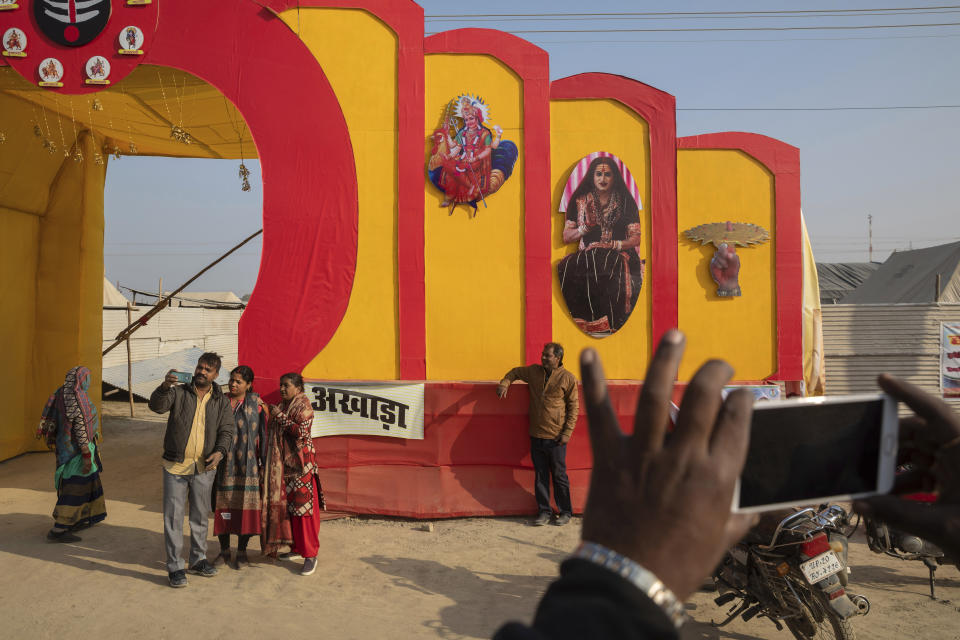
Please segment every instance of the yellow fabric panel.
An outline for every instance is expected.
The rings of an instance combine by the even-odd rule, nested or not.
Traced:
[[[26,373],[31,371],[36,301],[36,289],[33,275],[37,269],[40,217],[15,211],[0,206],[0,235],[3,239],[3,249],[0,253],[0,344],[3,350],[3,364],[0,368],[0,387],[11,401],[6,404],[3,418],[0,422],[0,460],[31,450],[45,450],[45,446],[33,437],[43,404],[38,404],[38,397],[53,390],[34,390]]]
[[[337,96],[346,119],[354,152],[358,180],[359,234],[356,273],[346,314],[331,341],[302,371],[308,378],[365,379],[399,379],[397,258],[397,234],[397,37],[387,26],[365,11],[355,10],[301,8],[299,12],[300,36],[316,57]],[[297,10],[291,10],[280,15],[293,30],[297,28]],[[362,60],[362,73],[358,73],[358,65]]]
[[[51,182],[55,179],[64,159],[63,149],[71,149],[75,136],[68,120],[64,129],[56,111],[48,111],[35,105],[28,99],[6,92],[0,92],[0,112],[5,123],[17,123],[16,126],[6,125],[2,128],[8,139],[0,148],[0,205],[18,211],[40,215],[48,208]],[[28,83],[14,73],[12,69],[0,67],[0,77],[13,81],[18,86],[25,86],[33,93]],[[43,139],[52,140],[56,146],[53,154],[43,147]],[[34,126],[37,122],[43,136],[37,137],[34,132]],[[48,96],[57,95],[47,91]]]
[[[36,329],[33,356],[32,388],[26,402],[28,411],[39,413],[47,396],[61,384],[67,371],[77,365],[87,366],[91,371],[90,395],[95,404],[100,405],[101,385],[101,362],[103,262],[103,192],[106,168],[88,160],[81,163],[66,159],[56,181],[51,187],[50,206],[39,225],[39,255],[36,273]],[[79,141],[84,157],[89,159],[99,144],[84,132]]]
[[[734,150],[679,150],[677,162],[679,253],[678,258],[678,325],[687,335],[686,355],[680,373],[680,380],[688,380],[704,361],[711,358],[723,358],[733,366],[737,380],[761,380],[777,370],[775,248],[776,239],[773,177],[765,167],[743,152]],[[682,231],[700,224],[726,221],[758,224],[770,232],[770,240],[760,245],[736,248],[741,262],[739,277],[742,297],[719,298],[716,294],[716,286],[709,272],[709,263],[716,249],[712,244],[703,245],[686,240]]]
[[[567,353],[575,356],[586,346],[594,347],[601,355],[607,377],[611,379],[643,379],[651,352],[651,301],[650,276],[652,265],[650,261],[650,188],[648,124],[633,111],[613,100],[563,100],[551,102],[551,146],[552,186],[551,229],[552,311],[554,340],[562,344]],[[635,308],[624,326],[611,336],[596,338],[587,335],[576,326],[564,301],[555,267],[563,257],[577,250],[577,243],[565,244],[561,238],[566,215],[559,212],[560,200],[571,170],[581,158],[595,151],[606,151],[620,157],[634,177],[640,191],[641,207],[640,216],[643,241],[641,252],[647,262],[641,292]]]
[[[508,369],[524,363],[524,193],[522,121],[522,82],[506,65],[486,55],[433,54],[426,57],[425,124],[424,166],[432,144],[428,138],[441,124],[446,104],[464,92],[480,96],[490,108],[490,116],[483,124],[492,130],[496,124],[503,129],[502,139],[514,142],[520,152],[512,174],[498,191],[486,197],[487,207],[480,201],[475,217],[466,205],[458,206],[452,215],[439,206],[445,196],[425,177],[425,247],[427,379],[437,380],[498,380]]]
[[[258,157],[250,132],[235,107],[215,88],[204,81],[183,71],[150,65],[141,65],[120,82],[96,93],[83,96],[67,96],[54,93],[27,82],[10,68],[0,67],[0,98],[5,119],[10,104],[22,103],[27,112],[17,113],[17,121],[31,124],[16,134],[32,136],[33,124],[39,124],[45,136],[56,142],[58,152],[72,145],[78,131],[92,128],[103,147],[117,148],[125,155],[149,155],[204,158],[241,158],[250,159]],[[170,137],[171,124],[181,125],[191,136],[192,144],[185,144]],[[36,146],[30,147],[31,158],[38,152],[48,154],[41,146],[42,138],[36,138]],[[45,195],[48,182],[36,177],[41,194]],[[4,179],[5,160],[0,157],[0,190]],[[130,152],[130,141],[135,142],[136,154]],[[94,98],[104,109],[94,110]],[[31,210],[43,211],[42,206]]]
[[[802,339],[803,349],[803,370],[806,395],[825,395],[825,363],[823,347],[822,315],[818,277],[815,260],[805,222],[801,216],[803,244],[803,331]]]

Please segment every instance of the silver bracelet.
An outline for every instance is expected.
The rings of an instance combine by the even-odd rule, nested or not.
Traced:
[[[665,586],[654,574],[634,561],[599,544],[583,541],[573,553],[572,557],[586,560],[603,567],[619,575],[633,584],[663,610],[676,628],[680,628],[687,618],[683,602],[679,601],[670,589]]]

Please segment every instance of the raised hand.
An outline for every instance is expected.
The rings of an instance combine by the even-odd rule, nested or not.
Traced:
[[[638,402],[633,435],[624,436],[611,406],[599,357],[591,348],[581,354],[582,380],[594,462],[582,533],[583,540],[598,543],[630,558],[652,571],[681,601],[691,594],[721,559],[723,552],[745,534],[756,517],[731,514],[733,490],[746,458],[753,398],[749,391],[736,391],[723,400],[720,391],[734,372],[724,361],[709,361],[700,368],[688,386],[679,411],[676,428],[667,441],[671,395],[684,349],[684,336],[673,329],[664,335],[651,362]]]

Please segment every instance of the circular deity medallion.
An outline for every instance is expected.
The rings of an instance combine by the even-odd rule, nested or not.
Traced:
[[[144,35],[142,30],[136,26],[131,25],[123,28],[118,37],[121,53],[140,53],[144,42]]]
[[[58,59],[50,57],[41,61],[38,67],[38,72],[41,86],[55,86],[62,81],[64,70],[62,63]]]
[[[105,57],[99,56],[93,56],[86,61],[85,68],[87,76],[86,84],[94,84],[109,83],[108,78],[110,74],[110,63]]]
[[[13,27],[6,30],[3,35],[3,41],[4,55],[23,56],[27,43],[27,36],[21,29]]]

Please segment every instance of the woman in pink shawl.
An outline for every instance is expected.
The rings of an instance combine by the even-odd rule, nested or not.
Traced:
[[[102,467],[96,442],[99,436],[99,424],[97,410],[87,393],[90,383],[90,369],[78,365],[67,373],[64,384],[50,396],[43,411],[36,436],[44,440],[49,448],[55,450],[57,466],[54,481],[58,497],[57,504],[53,513],[55,524],[47,534],[47,539],[53,542],[79,542],[80,538],[72,532],[100,522],[106,517],[105,501],[99,474]]]
[[[280,379],[281,404],[270,406],[270,420],[263,491],[261,547],[265,555],[276,557],[280,547],[286,545],[292,547],[289,556],[299,555],[305,559],[300,575],[310,575],[315,571],[319,546],[318,537],[319,511],[326,508],[314,458],[314,448],[311,432],[313,412],[309,399],[305,394],[302,376],[296,373],[286,373]]]

